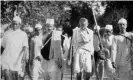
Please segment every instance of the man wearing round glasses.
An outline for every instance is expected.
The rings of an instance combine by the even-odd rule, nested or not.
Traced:
[[[127,25],[127,20],[125,18],[121,18],[118,22],[118,24],[120,29],[120,33],[117,37],[116,35],[113,40],[111,49],[112,59],[113,62],[116,63],[117,69],[116,67],[115,77],[114,75],[115,79],[124,80],[133,80],[133,71],[131,65],[132,65],[131,56],[132,58],[131,54],[133,53],[133,46],[132,48],[133,40],[133,33],[129,32],[126,31]]]
[[[76,74],[77,72],[77,77],[76,77],[77,79],[75,80],[81,80],[82,78],[82,71],[84,74],[84,80],[90,80],[92,69],[91,54],[92,56],[94,52],[93,39],[93,31],[88,28],[88,24],[89,24],[88,20],[85,18],[80,18],[79,23],[79,27],[80,27],[77,32],[76,35],[77,36],[73,39],[74,41],[77,40],[76,44],[78,45],[76,50],[74,54],[75,56],[74,70]]]

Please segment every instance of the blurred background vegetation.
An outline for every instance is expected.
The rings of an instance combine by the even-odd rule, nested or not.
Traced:
[[[11,23],[12,20],[14,16],[14,11],[16,10],[20,13],[18,13],[21,17],[23,21],[23,26],[27,25],[25,24],[30,24],[32,28],[33,27],[34,27],[36,23],[40,22],[42,23],[44,27],[42,28],[46,29],[45,24],[47,18],[54,18],[55,20],[55,27],[60,27],[60,26],[64,27],[68,27],[75,28],[77,25],[78,27],[78,22],[81,17],[86,17],[88,20],[90,24],[90,28],[94,29],[93,28],[95,24],[94,19],[92,14],[92,10],[90,8],[88,3],[90,3],[91,2],[75,1],[1,1],[1,21],[2,27],[10,23]],[[114,28],[114,33],[118,35],[119,31],[117,24],[118,20],[123,17],[127,19],[128,21],[128,26],[127,31],[133,31],[133,1],[103,1],[102,4],[107,4],[106,10],[104,14],[102,16],[98,17],[97,18],[98,26],[99,24],[102,28],[103,27],[107,24],[112,24]]]

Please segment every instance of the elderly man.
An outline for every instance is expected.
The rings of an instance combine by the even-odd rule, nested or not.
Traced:
[[[61,37],[62,31],[58,30],[54,30],[54,19],[48,19],[48,21],[46,23],[48,28],[48,32],[45,36],[44,40],[43,41],[44,46],[41,51],[41,53],[43,57],[44,58],[42,68],[44,69],[45,75],[44,73],[46,80],[60,80],[61,78],[61,70],[62,64],[61,66],[62,62],[61,64],[62,56],[61,57],[62,53],[62,49],[61,42]]]
[[[133,59],[130,57],[132,57],[131,55],[133,52],[133,46],[132,48],[133,40],[133,33],[127,32],[126,33],[127,24],[127,20],[123,18],[121,18],[118,23],[120,29],[120,33],[119,35],[114,37],[112,44],[111,51],[113,64],[117,63],[116,64],[117,68],[116,70],[115,79],[120,80],[133,80],[133,73],[131,65],[132,61],[129,59]]]
[[[79,21],[79,28],[76,28],[78,29],[74,31],[77,31],[73,33],[76,35],[73,35],[73,39],[71,39],[75,41],[75,45],[74,43],[71,45],[75,46],[76,43],[77,47],[75,50],[76,50],[74,54],[75,58],[75,60],[74,64],[75,64],[74,68],[74,72],[78,73],[77,74],[77,80],[81,80],[82,74],[83,71],[84,73],[84,80],[89,80],[90,78],[91,73],[92,69],[91,58],[91,54],[92,56],[94,51],[93,42],[93,31],[91,30],[87,27],[88,25],[88,20],[85,18],[81,18]]]
[[[104,71],[105,69],[104,77],[107,77],[109,79],[107,80],[112,80],[113,73],[115,69],[113,68],[116,66],[112,65],[111,61],[112,63],[111,58],[111,53],[110,55],[111,51],[112,41],[114,37],[113,33],[112,35],[113,31],[113,26],[108,24],[108,25],[105,26],[105,30],[102,40],[102,44],[104,48],[108,49],[109,52],[106,56],[106,60],[104,62]]]
[[[13,26],[12,30],[8,31],[4,34],[2,45],[4,47],[4,51],[1,58],[2,58],[2,68],[4,71],[4,76],[5,80],[21,80],[24,78],[22,78],[24,74],[23,69],[25,66],[21,63],[25,61],[26,58],[28,61],[28,43],[27,34],[24,32],[20,30],[21,20],[22,19],[18,16],[15,16],[13,19],[13,24],[12,28]]]

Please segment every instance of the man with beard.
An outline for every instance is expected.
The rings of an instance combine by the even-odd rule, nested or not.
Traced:
[[[119,80],[117,79],[122,80],[133,80],[133,76],[132,78],[133,74],[132,68],[131,64],[132,66],[132,62],[133,58],[132,60],[133,48],[132,46],[133,42],[133,33],[128,32],[126,31],[127,25],[127,20],[123,18],[121,18],[118,22],[119,27],[120,31],[120,34],[114,37],[111,48],[111,51],[113,64],[116,64],[117,68],[116,67],[115,77],[114,75],[115,79]]]
[[[3,53],[1,57],[2,59],[1,58],[2,62],[2,68],[4,71],[4,76],[5,80],[24,80],[23,75],[24,77],[24,73],[23,68],[26,67],[22,64],[24,63],[25,65],[25,58],[28,62],[28,55],[29,57],[28,48],[28,38],[26,33],[21,30],[20,31],[21,22],[21,18],[19,16],[15,16],[13,19],[13,23],[12,30],[8,31],[4,34],[3,39],[2,45],[4,48],[4,49]]]
[[[104,71],[104,77],[107,77],[109,79],[107,80],[112,80],[113,73],[115,69],[114,70],[115,66],[116,65],[112,65],[111,61],[112,63],[111,58],[111,53],[110,55],[111,51],[112,41],[114,37],[113,32],[113,26],[108,24],[108,25],[105,26],[105,30],[102,40],[102,44],[104,48],[108,49],[109,53],[107,54],[106,55],[106,59],[104,61],[104,67],[103,65],[104,69],[105,73]]]

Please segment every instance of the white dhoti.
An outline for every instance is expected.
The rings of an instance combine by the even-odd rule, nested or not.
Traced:
[[[33,62],[33,68],[32,79],[34,80],[38,80],[40,75],[41,74],[43,74],[41,73],[45,70],[43,70],[41,65],[43,64],[39,61],[35,59]]]
[[[61,71],[58,67],[53,58],[52,60],[46,61],[48,60],[43,60],[42,65],[43,70],[44,70],[43,74],[44,80],[60,80],[61,76]]]
[[[85,51],[87,50],[79,49],[76,54],[75,57],[75,67],[74,65],[75,69],[74,67],[75,70],[73,70],[77,73],[78,73],[84,70],[87,72],[91,72],[92,71],[92,67],[91,56],[91,52]]]

